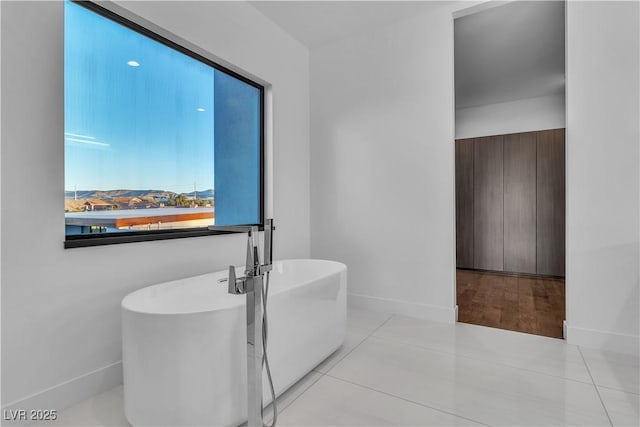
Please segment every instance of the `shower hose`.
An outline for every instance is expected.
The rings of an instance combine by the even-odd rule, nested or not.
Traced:
[[[263,353],[262,362],[263,369],[265,366],[272,399],[273,418],[271,425],[265,424],[264,419],[263,407],[261,402],[261,417],[263,421],[263,427],[276,427],[277,415],[276,399],[267,353],[268,326],[267,305],[267,300],[269,288],[269,279],[270,277],[269,272],[266,272],[266,277],[265,286],[261,287],[263,309],[262,338]]]

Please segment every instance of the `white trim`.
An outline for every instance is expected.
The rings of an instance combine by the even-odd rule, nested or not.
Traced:
[[[60,411],[86,399],[109,390],[123,383],[122,362],[119,361],[110,365],[95,370],[41,391],[9,403],[3,407],[3,411],[14,410],[48,409]],[[12,422],[12,425],[23,424],[21,423]]]
[[[0,243],[0,290],[2,287],[2,258],[1,249],[2,245]],[[2,235],[2,225],[1,216],[2,209],[0,208],[0,236]],[[3,366],[1,362],[2,360],[2,353],[1,349],[2,345],[0,343],[0,366]],[[0,104],[0,119],[3,117],[1,113],[1,101]],[[0,7],[0,22],[2,22],[1,17],[1,13],[2,7]],[[2,400],[2,393],[0,390],[0,403]],[[1,35],[2,31],[0,31],[0,46],[2,46],[1,41]],[[1,193],[0,196],[0,207],[1,207],[2,203]],[[1,301],[2,300],[0,291],[0,307],[2,307]],[[0,69],[0,82],[2,81],[1,76],[1,66]],[[2,146],[1,139],[2,139],[0,135],[0,147]],[[0,177],[2,176],[1,169],[0,165]],[[1,178],[0,180],[0,190],[1,188]],[[1,92],[1,85],[0,83],[0,94]],[[0,420],[0,425],[2,423]]]
[[[596,330],[571,326],[572,325],[566,324],[566,340],[568,344],[581,346],[634,355],[640,355],[640,337],[636,335],[621,334],[613,332]]]
[[[348,307],[357,308],[367,310],[394,314],[398,314],[421,319],[447,323],[456,323],[456,307],[442,307],[384,298],[375,297],[349,293],[348,296]]]
[[[458,319],[457,304],[457,223],[455,219],[457,214],[456,197],[456,154],[455,150],[456,144],[456,118],[455,85],[456,81],[455,76],[455,18],[453,13],[450,22],[449,35],[452,49],[451,62],[451,72],[453,77],[451,80],[451,112],[452,116],[451,125],[451,143],[449,148],[450,152],[450,162],[451,167],[450,172],[451,184],[450,191],[453,196],[450,201],[454,219],[450,224],[452,245],[451,256],[451,263],[453,266],[453,285],[450,289],[450,293],[453,303],[456,307],[455,318],[456,323]]]
[[[263,119],[264,123],[264,182],[264,219],[275,218],[274,209],[274,202],[273,197],[274,193],[273,166],[273,134],[274,130],[273,105],[273,89],[271,84],[264,84],[264,115]]]

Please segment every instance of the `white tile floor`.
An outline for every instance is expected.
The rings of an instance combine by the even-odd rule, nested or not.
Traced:
[[[561,340],[464,324],[449,325],[378,313],[349,309],[347,340],[338,351],[278,399],[279,409],[278,426],[316,425],[320,426],[429,425],[533,425],[640,426],[639,362],[637,357],[571,346]],[[58,421],[40,425],[57,426],[129,426],[123,414],[121,386],[60,412]]]

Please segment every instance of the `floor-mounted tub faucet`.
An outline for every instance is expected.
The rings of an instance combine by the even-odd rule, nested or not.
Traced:
[[[274,420],[273,425],[275,426],[276,416],[275,395],[270,375],[270,371],[266,354],[266,325],[263,326],[263,309],[262,296],[265,291],[263,287],[265,274],[267,275],[267,291],[268,289],[268,273],[272,268],[272,243],[273,219],[268,219],[264,226],[263,263],[260,263],[257,240],[259,228],[255,226],[208,226],[209,230],[218,231],[241,232],[248,234],[246,259],[244,276],[237,278],[234,265],[229,266],[228,289],[229,294],[246,294],[247,334],[248,427],[263,427],[262,404],[262,370],[264,358],[273,397]],[[266,311],[266,292],[265,295],[264,293]]]

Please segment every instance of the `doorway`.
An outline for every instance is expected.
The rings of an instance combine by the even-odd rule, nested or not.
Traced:
[[[454,19],[456,126],[455,157],[456,225],[456,293],[458,308],[458,321],[559,338],[563,338],[563,324],[565,316],[565,126],[564,81],[565,7],[564,2],[539,2],[517,1]]]

